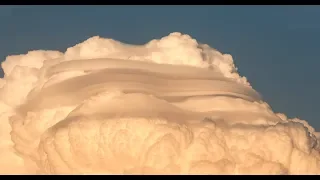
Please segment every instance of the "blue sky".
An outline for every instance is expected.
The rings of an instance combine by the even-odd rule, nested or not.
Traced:
[[[320,76],[318,72],[320,65],[320,20],[320,6],[0,6],[0,57],[3,61],[7,55],[26,53],[30,50],[42,49],[63,50],[96,35],[116,39],[127,43],[142,44],[152,39],[159,38],[167,35],[171,32],[180,32],[188,34],[200,42],[206,43],[224,53],[230,53],[233,57],[241,75],[246,76],[257,91],[259,91],[276,112],[282,112],[291,117],[298,117],[306,120],[319,131],[320,129],[320,94]]]

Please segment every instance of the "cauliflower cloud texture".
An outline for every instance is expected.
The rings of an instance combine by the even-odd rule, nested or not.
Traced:
[[[151,41],[144,45],[128,45],[112,39],[107,39],[96,36],[67,49],[65,53],[54,51],[31,51],[24,55],[9,56],[2,63],[4,77],[0,81],[0,174],[6,174],[320,174],[320,157],[319,134],[306,121],[298,119],[288,119],[284,114],[274,113],[270,107],[251,86],[246,79],[238,74],[231,55],[221,53],[207,45],[199,43],[188,35],[177,33],[172,33],[165,37]]]

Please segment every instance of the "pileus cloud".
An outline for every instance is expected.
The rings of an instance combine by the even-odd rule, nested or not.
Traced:
[[[179,33],[172,33],[161,39],[153,40],[144,45],[130,45],[96,36],[67,49],[65,53],[54,51],[31,51],[24,55],[8,56],[2,65],[5,76],[0,82],[0,160],[0,174],[7,174],[320,174],[320,155],[319,134],[306,121],[298,119],[289,119],[283,114],[273,112],[271,108],[250,85],[245,77],[238,74],[231,55],[221,53],[205,44],[201,44],[187,35]]]

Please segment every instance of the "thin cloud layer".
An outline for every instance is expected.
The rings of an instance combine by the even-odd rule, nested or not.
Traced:
[[[144,45],[127,45],[112,39],[107,39],[96,36],[67,49],[65,53],[54,51],[31,51],[24,55],[8,56],[2,65],[5,76],[0,82],[0,159],[0,174],[6,174],[320,174],[320,155],[319,134],[306,121],[298,119],[288,119],[284,114],[274,113],[270,107],[250,85],[245,77],[241,77],[238,73],[231,55],[221,53],[207,45],[200,44],[189,36],[179,33],[172,33],[165,37],[151,41]]]

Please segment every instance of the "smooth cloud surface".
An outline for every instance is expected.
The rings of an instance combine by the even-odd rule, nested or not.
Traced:
[[[64,53],[53,51],[32,51],[24,55],[10,56],[1,64],[6,76],[0,81],[0,150],[0,174],[7,174],[320,174],[320,157],[319,134],[305,121],[297,119],[288,119],[285,115],[274,113],[267,103],[263,102],[260,96],[250,85],[245,78],[239,75],[230,55],[221,53],[205,44],[200,44],[189,36],[178,33],[173,33],[161,39],[152,41],[142,46],[124,44],[115,40],[93,37],[69,49]]]

